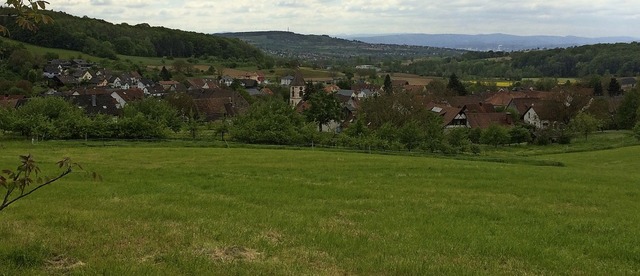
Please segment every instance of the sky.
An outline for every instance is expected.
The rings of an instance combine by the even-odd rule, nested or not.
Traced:
[[[141,23],[183,30],[207,33],[255,31],[290,31],[303,34],[332,35],[420,33],[431,34],[480,34],[501,33],[517,35],[570,35],[587,37],[626,36],[640,38],[640,0],[554,0],[550,1],[530,0],[380,0],[267,0],[263,1],[249,0],[216,1],[162,0],[50,0],[49,9],[65,12],[74,15],[101,19],[114,23],[126,23],[133,25]]]

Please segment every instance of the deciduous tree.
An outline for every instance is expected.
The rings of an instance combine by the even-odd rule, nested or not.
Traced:
[[[581,112],[573,118],[570,124],[570,128],[575,132],[584,135],[586,141],[588,139],[588,135],[593,132],[597,130],[601,126],[601,122],[593,116],[585,112]]]
[[[24,29],[32,31],[37,30],[39,22],[40,23],[48,24],[54,22],[51,17],[41,13],[41,11],[45,9],[49,2],[40,0],[6,0],[5,5],[13,10],[17,25]],[[11,32],[4,26],[0,25],[0,31],[3,35],[7,35]]]
[[[309,108],[303,111],[303,113],[309,122],[313,122],[317,123],[319,131],[322,131],[322,126],[332,121],[340,119],[341,113],[341,106],[336,98],[334,93],[326,93],[323,91],[318,91],[320,92],[313,93],[308,100]]]
[[[504,127],[494,124],[485,129],[482,133],[481,142],[484,144],[492,145],[496,147],[499,145],[503,145],[509,143],[510,139],[508,130]]]

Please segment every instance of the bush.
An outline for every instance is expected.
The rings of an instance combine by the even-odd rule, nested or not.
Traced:
[[[547,145],[551,144],[551,135],[548,130],[538,130],[535,134],[534,144],[541,146]]]
[[[497,125],[492,125],[483,131],[481,137],[481,142],[484,144],[492,145],[496,147],[499,145],[503,145],[509,143],[510,139],[508,130],[504,127]]]
[[[476,155],[480,154],[481,153],[481,149],[479,145],[475,144],[472,144],[470,147],[471,152]]]
[[[480,142],[481,137],[482,133],[482,129],[478,128],[472,128],[471,130],[470,128],[468,135],[469,139],[472,143],[479,144]]]
[[[515,144],[526,143],[531,142],[531,135],[530,131],[526,128],[521,126],[516,126],[509,131],[509,134],[511,138],[511,143],[517,143]]]
[[[634,136],[640,141],[640,120],[639,123],[638,121],[633,129]]]

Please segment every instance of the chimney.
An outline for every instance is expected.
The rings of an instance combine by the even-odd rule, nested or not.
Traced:
[[[97,103],[96,105],[96,100],[97,96],[94,94],[92,95],[91,96],[91,103],[93,107],[96,107]]]

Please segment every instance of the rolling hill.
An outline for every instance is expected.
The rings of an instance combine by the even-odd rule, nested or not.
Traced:
[[[145,24],[130,25],[125,23],[115,24],[102,20],[86,17],[79,17],[61,12],[46,11],[45,13],[54,19],[54,23],[40,26],[36,33],[20,28],[8,15],[11,11],[5,8],[0,8],[0,23],[11,30],[11,38],[15,40],[45,47],[80,51],[87,54],[105,58],[116,59],[118,54],[131,56],[154,57],[210,57],[220,60],[228,60],[261,62],[266,56],[258,49],[240,40],[206,34],[152,26]]]
[[[405,58],[439,56],[458,56],[466,51],[433,47],[416,46],[383,44],[374,44],[351,40],[337,38],[324,35],[306,35],[280,31],[265,31],[263,32],[252,32],[224,33],[216,34],[224,37],[233,38],[237,38],[257,47],[269,54],[280,57],[293,58],[298,58],[306,60],[315,60],[349,58],[358,57],[381,57]]]

